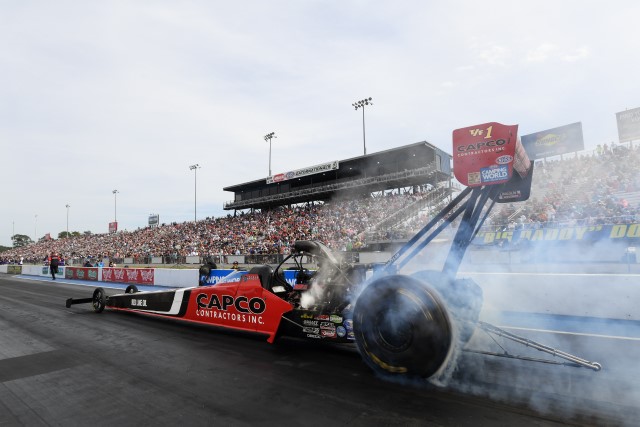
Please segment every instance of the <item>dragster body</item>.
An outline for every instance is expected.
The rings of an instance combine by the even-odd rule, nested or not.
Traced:
[[[570,363],[555,363],[600,370],[600,365],[516,335],[478,320],[483,301],[481,288],[472,280],[457,277],[458,269],[466,250],[496,203],[513,203],[528,199],[534,167],[517,137],[517,126],[506,126],[495,122],[454,130],[453,135],[454,175],[466,188],[390,258],[372,277],[366,278],[364,266],[348,264],[322,243],[314,241],[296,241],[290,255],[274,268],[268,265],[254,267],[246,274],[238,277],[235,273],[214,285],[150,292],[137,292],[136,286],[130,286],[125,293],[107,296],[103,288],[97,288],[91,298],[67,299],[67,307],[80,303],[92,303],[95,311],[112,310],[134,312],[264,334],[271,343],[281,336],[355,344],[365,363],[376,372],[384,375],[429,378],[440,376],[464,348],[476,329],[519,343],[562,359]],[[441,271],[407,267],[428,244],[456,219],[460,219]],[[284,280],[284,269],[296,270],[295,284]],[[302,261],[311,258],[317,267],[313,272],[306,269]],[[488,355],[518,358],[517,356],[484,352]]]

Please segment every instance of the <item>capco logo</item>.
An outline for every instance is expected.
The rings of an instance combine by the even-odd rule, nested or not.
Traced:
[[[497,158],[496,161],[497,164],[507,164],[513,161],[513,157],[509,155],[504,155]]]
[[[460,152],[480,150],[486,148],[500,146],[504,145],[507,141],[503,139],[499,139],[497,140],[493,140],[485,142],[479,142],[476,144],[460,145],[457,147],[457,151]]]
[[[242,296],[235,298],[229,295],[222,295],[219,299],[218,295],[212,294],[209,298],[209,295],[203,293],[196,296],[197,304],[199,309],[210,309],[215,308],[226,312],[229,307],[235,308],[238,312],[243,313],[262,314],[266,309],[266,302],[260,298],[255,297],[250,299],[246,297]]]

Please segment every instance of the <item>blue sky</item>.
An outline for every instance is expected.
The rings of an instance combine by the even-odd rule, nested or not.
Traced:
[[[636,26],[640,3],[632,1],[446,1],[184,1],[0,1],[0,181],[0,245],[9,245],[12,232],[32,236],[65,231],[69,203],[69,231],[104,233],[115,212],[113,189],[117,189],[117,215],[121,230],[146,226],[149,213],[158,213],[162,223],[194,219],[194,173],[188,167],[198,162],[197,218],[226,215],[221,206],[233,196],[222,187],[267,177],[270,148],[262,136],[274,131],[271,162],[273,174],[363,154],[362,115],[350,105],[357,100],[372,96],[374,105],[365,109],[367,153],[427,140],[450,153],[452,130],[491,121],[520,125],[520,135],[582,121],[586,148],[617,140],[615,113],[640,106],[640,49]]]

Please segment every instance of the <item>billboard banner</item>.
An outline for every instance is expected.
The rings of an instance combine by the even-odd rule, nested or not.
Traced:
[[[580,151],[584,150],[584,142],[581,122],[575,123],[522,136],[522,143],[530,159],[534,160],[542,158],[555,156],[567,153]]]
[[[339,169],[339,163],[340,162],[336,161],[326,163],[301,169],[284,173],[282,173],[267,177],[266,182],[268,184],[280,182],[292,179],[315,174],[328,171],[335,170]]]
[[[149,216],[148,223],[149,226],[158,226],[159,224],[159,215],[155,214]]]
[[[83,280],[94,281],[98,281],[98,268],[92,267],[65,267],[65,278],[68,279]]]
[[[102,280],[106,282],[112,282],[132,284],[154,285],[154,269],[150,268],[102,268]]]
[[[117,232],[118,227],[118,223],[116,222],[110,222],[109,225],[109,233],[113,233]]]
[[[593,242],[605,239],[616,240],[632,240],[640,243],[640,224],[639,223],[628,224],[581,226],[572,226],[551,228],[523,229],[491,232],[487,231],[480,231],[476,236],[473,242],[476,245],[492,245],[507,241],[513,244],[524,241],[537,242],[563,242],[572,241]]]
[[[640,140],[640,107],[634,109],[616,113],[616,117],[619,137],[619,142],[627,142],[635,140]]]

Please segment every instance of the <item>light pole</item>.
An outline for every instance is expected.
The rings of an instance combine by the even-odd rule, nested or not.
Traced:
[[[114,222],[118,223],[117,222],[117,194],[120,192],[116,189],[115,188],[112,192],[114,195]]]
[[[271,142],[272,138],[278,138],[276,137],[274,132],[270,132],[264,136],[264,140],[269,142],[269,176],[271,176]]]
[[[66,228],[67,234],[67,239],[69,236],[69,211],[70,205],[68,204],[66,204],[67,214]]]
[[[364,109],[365,105],[373,105],[371,97],[361,100],[356,102],[351,105],[357,110],[362,107],[363,127],[363,137],[364,155],[366,155],[366,149],[365,128],[365,118]]]
[[[201,168],[200,167],[199,164],[195,164],[190,166],[189,165],[189,169],[194,171],[194,222],[198,221],[197,220],[197,169]]]
[[[37,222],[38,214],[35,214],[35,218],[34,235],[34,240],[37,244]]]

